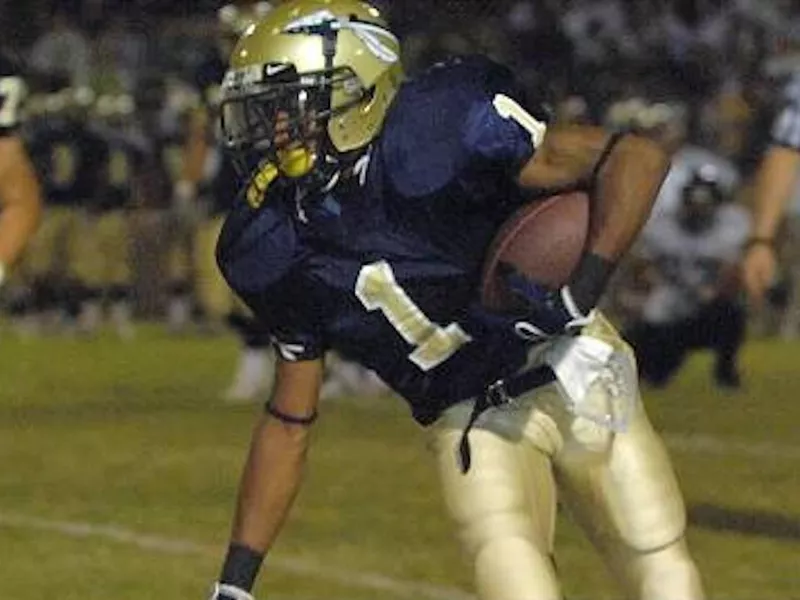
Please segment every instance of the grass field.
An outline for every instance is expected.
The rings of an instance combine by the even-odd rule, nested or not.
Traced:
[[[0,580],[3,595],[15,600],[202,599],[216,576],[228,530],[235,489],[257,406],[227,406],[217,400],[235,361],[235,344],[231,338],[170,339],[146,327],[136,342],[127,345],[110,338],[92,341],[50,339],[22,342],[8,335],[0,341]],[[289,525],[266,564],[256,596],[272,600],[462,600],[470,598],[469,572],[458,552],[440,502],[424,436],[397,400],[346,399],[325,405],[316,431],[308,478]],[[743,356],[747,391],[724,395],[710,385],[708,356],[696,356],[670,390],[646,395],[652,419],[669,443],[691,510],[690,540],[712,599],[800,600],[800,345],[753,341]],[[559,523],[558,558],[569,600],[611,599],[617,597],[595,555],[566,516]]]

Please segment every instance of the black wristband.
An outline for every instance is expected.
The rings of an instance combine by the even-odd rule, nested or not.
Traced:
[[[255,551],[248,547],[240,544],[231,543],[228,548],[220,578],[220,583],[235,586],[249,593],[254,585],[259,570],[264,558],[264,555]]]
[[[568,284],[570,293],[577,307],[582,314],[586,314],[597,305],[616,266],[614,262],[593,253],[585,253],[576,269],[573,273]]]

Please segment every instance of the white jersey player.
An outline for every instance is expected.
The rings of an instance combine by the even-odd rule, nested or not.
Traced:
[[[697,311],[713,292],[721,271],[738,263],[750,230],[749,216],[743,207],[726,203],[718,208],[708,229],[700,233],[693,232],[677,214],[672,218],[662,216],[649,222],[642,234],[642,251],[645,257],[654,263],[659,273],[658,282],[648,296],[643,309],[643,319],[652,323],[670,323],[689,316]]]
[[[649,222],[642,234],[641,255],[648,265],[650,287],[644,299],[639,319],[625,334],[636,350],[642,377],[654,385],[662,385],[668,382],[690,350],[709,347],[716,352],[715,380],[723,387],[738,388],[741,383],[735,361],[745,333],[745,311],[738,300],[737,271],[743,248],[750,230],[749,217],[744,208],[724,202],[726,196],[715,180],[704,178],[702,172],[694,175],[682,192],[678,210],[673,214],[665,214]]]
[[[712,172],[717,184],[726,195],[730,195],[738,186],[740,181],[740,176],[737,168],[731,161],[722,156],[704,148],[692,145],[685,145],[676,151],[672,158],[670,170],[660,190],[653,209],[650,220],[654,221],[662,216],[674,216],[680,208],[683,191],[690,182],[695,174],[701,171]]]

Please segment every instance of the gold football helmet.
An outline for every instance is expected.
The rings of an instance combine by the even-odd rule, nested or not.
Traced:
[[[234,49],[221,91],[221,118],[224,144],[249,168],[266,157],[285,175],[293,178],[302,177],[321,165],[338,162],[342,154],[364,148],[376,137],[402,79],[399,42],[375,7],[359,0],[292,0],[276,7],[259,22],[248,27]]]

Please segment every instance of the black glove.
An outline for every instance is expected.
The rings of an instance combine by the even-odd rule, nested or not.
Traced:
[[[594,310],[582,312],[576,303],[568,285],[555,290],[529,279],[512,268],[503,276],[511,292],[521,303],[524,308],[521,317],[514,323],[514,330],[519,336],[532,341],[543,339],[558,335],[577,333],[594,319]]]

